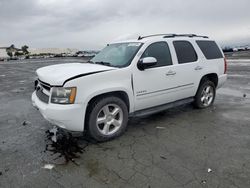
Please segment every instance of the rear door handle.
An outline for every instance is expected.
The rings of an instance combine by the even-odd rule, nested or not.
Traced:
[[[200,66],[198,66],[194,68],[196,69],[194,70],[200,70],[204,69]]]
[[[171,70],[167,72],[166,75],[167,76],[175,75],[176,73],[177,72]]]

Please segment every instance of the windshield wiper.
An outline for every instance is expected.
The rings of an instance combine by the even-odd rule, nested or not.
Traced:
[[[94,64],[94,62],[90,60],[89,60],[85,63],[89,63]]]
[[[100,62],[95,62],[95,64],[98,64],[107,66],[111,66],[112,65],[108,62],[98,61]]]

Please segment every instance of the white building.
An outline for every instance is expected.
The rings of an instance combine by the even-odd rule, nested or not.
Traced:
[[[69,54],[76,53],[78,50],[79,49],[63,48],[33,48],[29,49],[29,51],[31,55],[36,54],[64,54],[62,53]]]

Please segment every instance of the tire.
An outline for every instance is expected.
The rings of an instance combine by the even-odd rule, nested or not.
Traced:
[[[214,83],[209,80],[204,80],[200,85],[197,92],[195,97],[194,106],[200,109],[203,109],[208,107],[212,105],[214,101],[216,94],[216,88]]]
[[[128,110],[127,106],[124,101],[119,98],[114,96],[110,96],[110,97],[99,98],[92,103],[89,107],[89,111],[87,119],[87,129],[89,136],[90,136],[97,141],[102,142],[110,140],[120,136],[121,135],[125,132],[127,126],[128,118]]]

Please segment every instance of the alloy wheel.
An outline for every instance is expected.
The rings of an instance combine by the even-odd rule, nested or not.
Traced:
[[[107,104],[100,110],[97,116],[96,123],[96,125],[98,129],[102,134],[107,136],[116,133],[122,125],[123,121],[123,112],[121,108],[118,105],[114,104]]]
[[[208,106],[212,103],[214,96],[214,90],[212,86],[208,85],[203,89],[201,96],[201,101],[203,105],[207,107]]]

